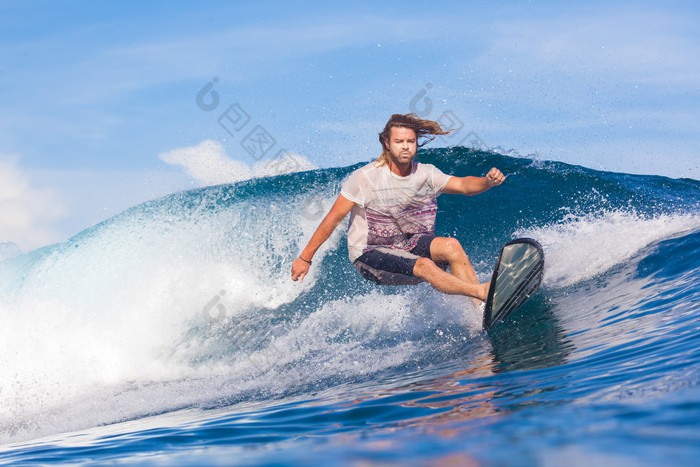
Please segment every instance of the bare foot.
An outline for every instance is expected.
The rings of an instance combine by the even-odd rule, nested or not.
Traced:
[[[490,282],[486,282],[488,283],[479,284],[479,290],[478,295],[474,296],[469,298],[475,306],[478,307],[483,304],[487,299]]]
[[[475,298],[477,298],[484,302],[486,301],[488,294],[490,286],[490,282],[486,282],[482,284],[478,284],[480,285],[480,292],[478,297]]]

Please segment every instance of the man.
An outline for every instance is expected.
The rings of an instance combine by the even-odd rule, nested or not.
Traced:
[[[355,171],[344,184],[336,201],[300,255],[292,264],[292,280],[302,280],[308,272],[315,252],[325,242],[349,212],[351,216],[347,235],[350,259],[363,277],[379,284],[393,285],[414,284],[424,281],[443,293],[462,295],[485,301],[490,283],[479,283],[473,267],[459,242],[455,238],[435,237],[434,231],[437,208],[436,197],[443,193],[474,195],[501,184],[506,178],[498,169],[492,168],[485,177],[457,177],[446,175],[433,165],[417,163],[413,160],[418,148],[439,135],[448,134],[437,122],[421,119],[415,114],[394,114],[378,137],[384,151],[378,159]],[[419,138],[429,138],[419,144]]]

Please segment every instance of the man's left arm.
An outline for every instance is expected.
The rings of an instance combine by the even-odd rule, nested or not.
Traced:
[[[444,193],[455,194],[475,195],[483,192],[494,186],[500,185],[506,179],[501,171],[494,167],[483,177],[476,177],[472,176],[460,177],[451,176],[448,180],[443,190]]]

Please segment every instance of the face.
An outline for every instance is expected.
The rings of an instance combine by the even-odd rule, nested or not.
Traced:
[[[393,127],[390,131],[390,138],[388,144],[388,149],[393,163],[397,165],[406,165],[415,157],[417,150],[417,141],[415,132],[412,129],[399,127]]]

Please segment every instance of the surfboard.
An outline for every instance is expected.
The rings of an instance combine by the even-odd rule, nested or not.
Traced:
[[[506,243],[502,248],[495,266],[484,310],[483,329],[488,330],[498,323],[504,320],[524,303],[539,287],[542,281],[544,264],[544,255],[542,247],[537,241],[527,238],[519,238]]]

